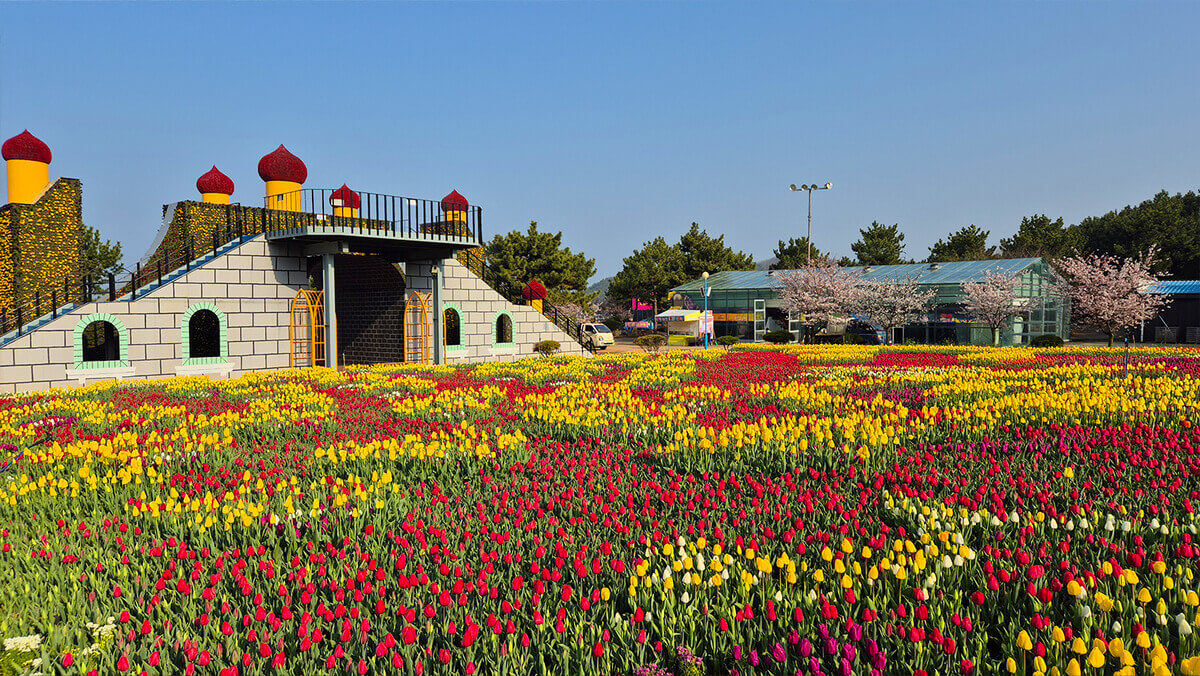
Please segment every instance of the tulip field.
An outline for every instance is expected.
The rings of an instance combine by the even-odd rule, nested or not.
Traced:
[[[0,674],[356,674],[653,676],[863,674],[1200,674],[1200,548],[1195,511],[1200,505],[1200,351],[1181,349],[1108,350],[798,346],[772,349],[537,359],[462,367],[383,366],[262,373],[224,382],[198,378],[101,384],[0,399]]]

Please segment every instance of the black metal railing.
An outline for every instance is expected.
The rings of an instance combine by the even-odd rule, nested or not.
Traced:
[[[477,206],[443,208],[441,201],[410,198],[372,193],[339,194],[337,189],[303,189],[264,198],[266,228],[268,232],[286,231],[303,227],[333,226],[355,230],[365,235],[379,234],[467,245],[483,245],[482,210]]]
[[[161,284],[164,279],[179,270],[188,271],[197,260],[234,241],[243,241],[257,233],[247,233],[244,222],[231,218],[224,227],[213,231],[211,240],[204,245],[191,238],[173,247],[160,248],[143,265],[140,261],[133,269],[115,269],[98,274],[64,278],[61,285],[37,289],[32,297],[0,309],[0,336],[14,331],[20,336],[28,324],[44,317],[56,318],[69,307],[97,301],[135,300],[148,286]]]
[[[259,234],[289,230],[302,226],[333,225],[357,229],[368,235],[372,231],[385,231],[397,236],[456,244],[483,245],[481,207],[471,206],[461,209],[443,209],[441,202],[359,192],[359,207],[353,211],[342,211],[330,202],[335,190],[307,189],[283,195],[284,199],[266,198],[267,209],[236,204],[224,205],[222,217],[219,205],[204,204],[207,219],[217,218],[208,241],[189,240],[154,252],[152,256],[131,269],[116,269],[99,275],[63,278],[62,284],[36,290],[32,297],[0,308],[0,336],[15,330],[19,336],[28,324],[48,315],[53,319],[70,306],[96,301],[134,300],[145,287],[161,282],[177,270],[189,270],[195,261],[234,241],[242,242]],[[302,211],[285,211],[270,207],[271,203],[298,208]],[[179,205],[188,221],[187,210],[197,205],[185,202]]]
[[[559,328],[582,346],[589,350],[593,347],[585,338],[581,323],[568,312],[560,308],[547,300],[542,300],[542,314]],[[523,304],[527,302],[523,296],[523,286],[519,286],[506,277],[500,274],[484,261],[482,265],[482,272],[481,279],[508,301],[517,304]]]

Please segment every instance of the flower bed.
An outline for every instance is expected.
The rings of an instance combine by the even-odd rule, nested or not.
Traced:
[[[1200,371],[1195,351],[1141,351],[1127,370],[1120,351],[1088,350],[1060,360],[1038,350],[871,348],[826,346],[784,350],[544,359],[462,368],[381,367],[260,374],[222,383],[195,378],[122,385],[105,383],[0,401],[0,588],[1,673],[296,674],[720,674],[1199,673],[1196,507],[1200,502]]]

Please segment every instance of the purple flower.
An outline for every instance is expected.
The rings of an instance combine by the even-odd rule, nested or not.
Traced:
[[[841,661],[841,672],[842,676],[852,676],[853,671],[850,662],[843,658]]]
[[[786,662],[787,654],[785,648],[781,643],[777,642],[772,649],[772,658],[777,662],[782,664],[782,663]]]
[[[826,640],[830,638],[830,632],[828,626],[823,623],[818,626],[818,634],[822,640]]]
[[[838,644],[835,639],[829,638],[824,643],[825,652],[830,655],[835,655],[838,650]]]
[[[734,646],[733,651],[733,657],[735,661],[740,661],[742,654],[742,650],[740,646]]]
[[[845,658],[846,659],[852,662],[856,659],[857,652],[854,646],[848,643],[842,646],[842,653]]]
[[[848,628],[851,639],[856,642],[861,641],[863,637],[863,627],[857,623],[851,622]]]
[[[756,650],[751,650],[749,656],[749,660],[752,666],[756,667],[759,666],[760,662],[759,656]]]
[[[817,674],[821,674],[821,666],[819,660],[815,657],[810,657],[809,660],[810,672],[815,675]]]
[[[788,642],[793,645],[795,645],[800,642],[800,637],[797,631],[791,630],[788,636]]]
[[[813,649],[811,642],[808,638],[804,638],[800,644],[800,649],[801,655],[805,657],[809,657],[812,655]]]
[[[878,644],[872,639],[868,638],[865,643],[866,653],[868,659],[873,661],[879,654]]]

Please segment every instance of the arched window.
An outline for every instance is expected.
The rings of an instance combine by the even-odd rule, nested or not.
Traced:
[[[102,320],[90,322],[82,331],[82,362],[87,363],[116,361],[120,359],[120,336],[118,330],[112,323]]]
[[[497,316],[495,323],[495,343],[497,346],[502,345],[511,345],[513,342],[513,327],[511,317],[506,313],[502,313]]]
[[[215,313],[207,309],[203,309],[194,313],[188,322],[189,344],[189,352],[184,359],[220,357],[220,321]]]
[[[106,313],[96,313],[81,318],[77,323],[74,330],[74,361],[77,369],[129,368],[128,351],[129,333],[123,323],[116,316]]]
[[[444,339],[444,345],[448,347],[456,347],[461,346],[461,318],[459,312],[453,308],[446,308],[443,313]]]
[[[205,302],[193,305],[186,310],[182,317],[181,330],[183,366],[203,366],[227,363],[227,328],[225,315],[215,304]]]

